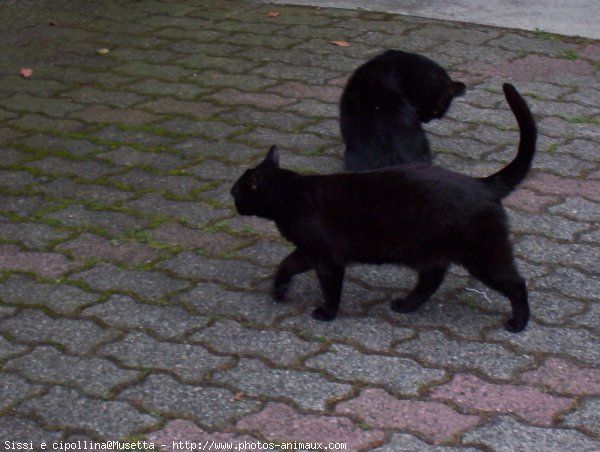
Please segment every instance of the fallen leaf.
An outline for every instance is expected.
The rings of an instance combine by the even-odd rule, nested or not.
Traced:
[[[105,55],[109,53],[111,51],[107,48],[100,48],[96,50],[96,54],[101,55]]]
[[[58,26],[58,22],[54,21],[50,21],[49,24],[51,26]]]
[[[20,73],[21,77],[25,78],[29,78],[32,76],[33,72],[34,71],[30,68],[22,68],[20,71]]]
[[[351,45],[351,44],[345,41],[341,41],[337,40],[338,41],[331,41],[330,44],[333,44],[342,47],[350,47]]]
[[[270,11],[268,12],[267,12],[266,16],[272,18],[276,18],[276,17],[280,16],[280,12],[274,11]]]
[[[234,396],[234,400],[238,401],[242,400],[244,396],[244,392],[237,392]]]

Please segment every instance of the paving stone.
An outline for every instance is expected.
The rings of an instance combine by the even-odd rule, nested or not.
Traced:
[[[7,121],[8,125],[24,131],[56,133],[57,132],[63,133],[76,132],[81,130],[84,128],[84,124],[78,121],[61,118],[51,118],[38,114],[21,114],[19,118]]]
[[[86,354],[99,344],[112,339],[116,336],[115,332],[102,329],[93,322],[85,320],[79,320],[64,318],[56,318],[50,317],[37,310],[26,309],[19,312],[16,316],[0,320],[0,331],[10,335],[16,341],[24,343],[37,345],[41,343],[55,345],[75,354]],[[19,351],[24,349],[18,346]]]
[[[257,242],[248,247],[243,248],[237,251],[235,255],[246,258],[260,265],[267,265],[275,267],[294,249],[289,246],[280,242],[281,241],[265,240],[259,239]]]
[[[254,397],[283,399],[293,402],[303,409],[324,410],[328,400],[345,395],[351,390],[351,385],[330,382],[318,373],[285,369],[273,369],[266,366],[257,360],[242,358],[236,367],[225,371],[216,372],[213,376],[213,381],[230,385],[250,396]]]
[[[600,277],[594,275],[584,274],[576,270],[568,268],[557,268],[554,272],[547,276],[538,280],[536,283],[537,287],[550,290],[557,290],[569,297],[578,298],[587,298],[596,300],[600,299]]]
[[[129,264],[140,264],[152,261],[163,255],[160,251],[138,242],[120,242],[112,241],[97,235],[88,233],[84,233],[72,240],[62,243],[54,248],[58,251],[65,252],[79,259],[91,259],[123,262]]]
[[[131,93],[120,91],[111,91],[101,90],[91,87],[82,87],[78,89],[62,93],[60,97],[71,99],[79,103],[100,104],[108,105],[114,107],[129,107],[143,100],[144,97]]]
[[[82,110],[70,114],[69,117],[80,120],[93,125],[105,123],[133,126],[139,126],[155,122],[160,119],[160,116],[136,109],[130,108],[114,108],[101,105],[94,105],[86,107]]]
[[[231,425],[232,419],[240,417],[259,409],[260,403],[253,400],[237,400],[235,394],[226,389],[207,386],[196,386],[180,384],[168,375],[150,375],[142,384],[124,390],[118,398],[139,404],[146,410],[152,412],[159,412],[163,415],[191,418],[197,421],[200,425],[213,429]]]
[[[246,262],[235,261],[207,258],[193,252],[183,252],[178,254],[175,258],[157,264],[156,267],[169,270],[180,276],[188,278],[199,278],[209,281],[218,281],[232,287],[247,288],[251,287],[254,280],[269,275],[273,270],[260,268]]]
[[[282,403],[269,402],[262,411],[244,418],[237,423],[236,428],[254,431],[258,431],[268,440],[278,442],[319,443],[326,444],[344,442],[349,450],[370,449],[383,441],[384,435],[381,430],[366,430],[362,429],[346,418],[331,416],[320,416],[308,414],[302,414]]]
[[[63,117],[70,112],[82,109],[81,105],[65,100],[53,98],[43,98],[24,93],[17,93],[7,99],[0,101],[0,105],[10,110],[21,112],[30,112],[41,113],[48,116],[59,118]]]
[[[548,206],[555,204],[559,202],[559,198],[555,196],[551,196],[539,195],[532,191],[523,189],[521,189],[514,192],[504,199],[503,204],[510,208],[517,208],[532,213],[540,213]]]
[[[573,324],[584,326],[596,331],[598,333],[600,333],[600,303],[588,302],[588,308],[582,314],[578,315],[573,318]]]
[[[199,283],[194,289],[178,296],[175,300],[184,303],[202,315],[219,318],[223,316],[230,317],[258,325],[272,325],[275,319],[281,316],[296,313],[299,309],[298,304],[288,303],[283,304],[274,302],[269,295],[250,292],[242,292],[225,290],[217,284],[209,283]]]
[[[302,358],[302,356],[316,351],[320,348],[320,344],[307,342],[288,332],[267,330],[257,330],[246,328],[234,321],[223,320],[206,329],[201,330],[189,338],[189,342],[199,342],[220,353],[235,354],[243,356],[260,356],[278,365],[292,365]]]
[[[484,449],[446,446],[431,446],[426,443],[415,436],[410,434],[394,433],[388,443],[381,447],[372,450],[375,452],[397,452],[395,451],[411,452],[474,452],[483,450]]]
[[[174,175],[153,174],[137,169],[133,169],[125,174],[110,177],[110,181],[119,183],[137,191],[139,190],[171,193],[180,196],[188,196],[195,190],[202,188],[202,183],[190,176]]]
[[[450,383],[437,387],[430,396],[434,399],[451,400],[464,409],[506,414],[513,413],[521,417],[529,423],[547,426],[551,426],[555,417],[561,413],[568,410],[572,407],[574,400],[567,398],[548,395],[535,388],[504,384],[494,384],[488,383],[473,375],[457,374]]]
[[[180,450],[180,441],[192,443],[201,444],[209,444],[216,449],[218,447],[227,447],[230,445],[236,450],[243,449],[248,443],[259,443],[258,439],[251,436],[219,432],[209,433],[197,426],[194,422],[186,420],[176,419],[167,423],[163,429],[148,434],[146,438],[157,447],[161,446],[161,450],[168,452],[174,452]]]
[[[159,243],[186,248],[199,248],[203,253],[214,254],[220,254],[236,248],[246,241],[242,239],[236,238],[221,232],[209,232],[198,229],[194,229],[177,224],[171,223],[166,223],[151,231],[152,240]]]
[[[15,405],[22,400],[28,398],[41,392],[43,388],[39,385],[29,383],[21,377],[15,374],[7,373],[2,373],[2,381],[0,384],[0,412],[4,411],[12,405]],[[0,417],[0,434],[2,431],[2,417]],[[2,367],[5,369],[8,367],[4,366]]]
[[[0,170],[0,187],[15,190],[21,189],[35,182],[35,177],[28,172],[24,171],[16,171]]]
[[[90,161],[77,161],[64,159],[57,157],[50,156],[43,159],[27,164],[26,167],[34,168],[45,174],[56,175],[62,175],[77,176],[82,179],[87,180],[94,180],[103,177],[116,171],[114,167],[102,163]]]
[[[97,158],[109,161],[117,165],[126,167],[137,166],[149,166],[158,170],[169,171],[174,169],[182,165],[183,161],[178,155],[165,153],[149,152],[139,151],[129,146],[123,146],[115,150],[96,155]]]
[[[357,398],[338,404],[336,408],[336,413],[348,415],[356,417],[363,422],[367,422],[375,428],[382,428],[407,431],[416,433],[437,444],[452,440],[454,436],[465,430],[469,429],[478,424],[481,419],[477,416],[464,415],[443,404],[438,402],[406,400],[397,399],[381,389],[365,389]]]
[[[192,83],[182,83],[164,82],[153,79],[144,79],[138,80],[135,83],[128,85],[128,89],[135,92],[146,94],[151,94],[168,95],[187,100],[191,100],[197,97],[198,95],[207,91],[205,87],[198,86]]]
[[[568,321],[573,317],[585,310],[585,303],[572,297],[564,297],[559,294],[545,291],[529,290],[528,299],[532,313],[533,320],[539,320],[547,324],[563,324]]]
[[[593,451],[597,449],[597,441],[591,439],[580,432],[574,430],[526,426],[507,416],[500,416],[491,423],[466,434],[463,439],[463,443],[470,444],[479,444],[487,446],[497,451],[506,452],[525,449],[529,451],[542,452],[558,449],[565,450]]]
[[[48,393],[37,399],[27,401],[19,405],[18,413],[35,414],[42,417],[48,425],[54,428],[65,428],[90,430],[103,439],[108,440],[123,439],[140,430],[148,428],[159,423],[157,418],[139,412],[127,403],[119,401],[103,401],[80,396],[75,390],[57,387],[52,387]]]
[[[475,369],[493,378],[502,379],[509,379],[519,370],[532,362],[532,357],[526,353],[516,353],[511,351],[499,344],[482,342],[464,341],[457,341],[446,336],[438,331],[421,331],[416,339],[401,344],[396,347],[397,352],[403,354],[417,353],[423,362],[429,365],[459,370],[466,369]]]
[[[62,254],[57,253],[35,252],[21,252],[18,247],[11,245],[0,245],[0,271],[21,272],[30,272],[46,278],[54,278],[64,274],[80,266],[80,264],[72,261]]]
[[[579,395],[600,395],[600,370],[593,368],[581,368],[566,360],[558,358],[548,358],[538,369],[526,372],[521,377],[522,380],[530,384],[536,384],[545,386],[559,393]]]
[[[212,159],[208,159],[197,165],[186,170],[205,181],[220,180],[227,181],[233,183],[239,176],[239,169],[237,166],[229,165],[223,163]]]
[[[564,424],[568,426],[587,429],[597,435],[600,435],[600,398],[590,399],[584,400],[579,408],[574,412],[564,417]]]
[[[41,196],[36,196],[8,195],[3,195],[0,201],[0,210],[8,212],[24,220],[28,220],[32,217],[38,216],[38,212],[50,208],[56,208],[55,203],[44,200]]]
[[[45,248],[51,243],[58,240],[66,238],[68,234],[67,232],[58,230],[51,226],[41,223],[17,222],[5,222],[0,220],[0,239],[4,240],[17,241],[24,245],[29,249],[40,249]]]
[[[600,362],[600,338],[595,334],[580,328],[552,327],[547,327],[533,323],[525,330],[519,334],[512,334],[502,330],[494,330],[488,334],[489,338],[503,341],[522,353],[534,352],[551,353],[564,355],[575,358],[585,363],[596,365]]]
[[[0,335],[0,345],[2,346],[0,349],[0,361],[10,357],[15,356],[24,352],[27,351],[28,347],[8,341],[4,337]],[[2,318],[0,318],[0,322],[2,322]]]
[[[187,331],[205,326],[208,320],[200,316],[191,315],[187,310],[177,306],[163,306],[138,303],[130,297],[122,295],[113,295],[106,302],[87,308],[81,312],[83,316],[96,318],[100,319],[111,327],[115,327],[125,330],[140,329],[144,330],[148,329],[162,338],[172,339],[183,336]]]
[[[147,148],[160,148],[171,143],[171,138],[151,133],[141,130],[124,130],[114,126],[110,126],[103,129],[98,132],[94,133],[94,137],[100,140],[113,143],[130,144]]]
[[[126,366],[144,369],[158,369],[173,372],[181,378],[192,381],[202,381],[208,371],[222,367],[232,361],[228,358],[212,355],[201,346],[184,343],[164,342],[157,341],[145,333],[137,332],[131,332],[123,340],[104,346],[100,352],[105,355],[114,357]]]
[[[36,382],[69,386],[74,386],[91,395],[100,397],[108,395],[117,386],[132,382],[137,378],[137,372],[120,368],[108,360],[96,358],[81,358],[62,354],[54,348],[49,346],[41,346],[35,348],[32,352],[26,355],[9,361],[4,365],[4,369],[17,371]]]
[[[100,263],[90,269],[71,276],[71,279],[84,282],[94,290],[101,291],[116,291],[131,292],[145,299],[152,300],[158,300],[162,299],[172,292],[178,291],[187,287],[189,283],[184,281],[176,280],[160,272],[153,272],[137,270],[122,270],[112,264],[106,263]]]
[[[196,201],[171,201],[156,193],[151,193],[145,195],[138,199],[128,202],[127,206],[142,213],[148,217],[165,217],[171,219],[179,219],[196,226],[203,226],[211,220],[229,215],[231,213],[223,209],[212,208],[204,203]]]
[[[41,443],[46,443],[47,448],[51,442],[60,440],[62,435],[60,431],[50,431],[42,429],[40,425],[33,421],[25,418],[21,418],[11,414],[9,415],[0,416],[0,434],[3,440],[3,447],[5,441],[13,441],[19,443],[33,443],[34,447],[41,448]]]
[[[81,201],[85,203],[93,203],[93,207],[104,206],[111,206],[123,200],[129,199],[135,196],[134,192],[121,190],[110,186],[95,184],[91,184],[77,183],[67,178],[61,177],[49,182],[35,187],[35,190],[45,194],[49,197],[63,201],[69,199]]]
[[[333,322],[321,322],[305,315],[301,315],[285,320],[282,324],[285,328],[290,328],[303,338],[309,337],[320,341],[330,340],[348,343],[360,348],[380,352],[389,352],[396,341],[407,339],[415,333],[411,328],[399,327],[379,318],[365,317],[350,317],[340,316]]]
[[[11,275],[7,280],[0,284],[0,297],[4,303],[20,306],[37,307],[44,306],[59,314],[76,314],[82,306],[88,305],[98,300],[99,295],[87,292],[77,287],[68,285],[61,284],[39,283],[28,277],[23,275]]]
[[[72,205],[61,210],[50,213],[44,216],[47,218],[56,220],[66,226],[76,228],[88,228],[105,230],[113,236],[119,236],[124,234],[128,231],[141,228],[145,226],[146,222],[131,215],[121,212],[104,210],[102,211],[91,210],[79,205]]]
[[[422,387],[429,385],[444,378],[445,372],[441,370],[424,368],[412,359],[370,354],[364,354],[351,347],[344,345],[334,344],[327,351],[308,360],[305,366],[328,372],[338,378],[352,382],[360,381],[369,384],[381,385],[390,391],[408,395],[417,395]]]
[[[527,236],[518,242],[515,248],[517,253],[530,260],[541,263],[550,264],[550,263],[569,266],[574,265],[595,273],[600,273],[600,262],[598,259],[600,249],[594,246],[579,244],[563,244],[539,237]]]
[[[600,217],[600,203],[591,202],[581,198],[573,197],[575,198],[567,198],[565,202],[559,205],[553,206],[548,210],[554,214],[558,213],[577,221],[597,222]]]

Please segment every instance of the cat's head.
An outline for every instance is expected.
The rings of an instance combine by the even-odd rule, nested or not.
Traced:
[[[454,81],[448,78],[447,80],[431,83],[428,90],[425,84],[423,92],[429,94],[419,95],[416,98],[415,105],[419,119],[422,123],[427,123],[433,119],[439,119],[443,117],[449,108],[453,99],[464,94],[466,90],[466,85],[462,82],[458,81]]]
[[[264,216],[268,215],[269,201],[273,195],[273,191],[270,182],[279,168],[279,152],[277,146],[273,145],[265,158],[259,165],[254,168],[247,169],[232,187],[231,191],[237,211],[242,215],[251,215]]]

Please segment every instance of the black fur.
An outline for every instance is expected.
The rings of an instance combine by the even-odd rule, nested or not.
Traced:
[[[247,170],[234,185],[231,192],[238,212],[243,215],[254,215],[274,220],[282,235],[298,247],[283,260],[276,273],[273,292],[275,299],[283,300],[293,275],[315,268],[326,302],[312,313],[318,320],[334,320],[339,306],[345,266],[352,262],[405,264],[418,271],[418,284],[405,298],[392,301],[392,310],[399,312],[414,311],[433,294],[442,282],[448,266],[453,262],[463,265],[472,275],[510,299],[513,315],[504,325],[510,332],[522,331],[529,319],[526,284],[515,268],[506,215],[500,202],[527,174],[535,151],[536,129],[534,120],[525,102],[512,85],[504,84],[505,96],[520,125],[520,145],[515,160],[496,174],[485,178],[473,178],[426,164],[407,165],[376,171],[314,176],[303,176],[291,171],[279,168],[278,149],[273,145],[264,161],[255,168]]]
[[[388,50],[370,60],[356,70],[350,78],[343,92],[340,105],[340,122],[342,135],[346,145],[345,161],[346,169],[358,171],[376,169],[410,163],[431,163],[430,147],[421,123],[426,123],[435,118],[441,118],[447,111],[454,97],[465,94],[465,83],[452,81],[445,70],[435,62],[421,55],[395,50]]]

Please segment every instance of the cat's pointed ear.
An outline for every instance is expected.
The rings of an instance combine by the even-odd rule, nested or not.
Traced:
[[[466,85],[462,82],[457,81],[453,81],[450,87],[450,92],[452,96],[452,97],[461,96],[465,94],[466,90]]]
[[[266,167],[279,168],[279,151],[276,145],[272,145],[267,155],[261,164],[262,166]]]

